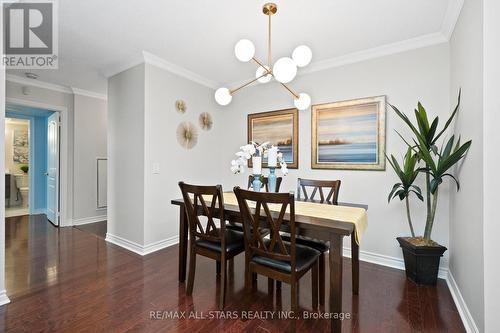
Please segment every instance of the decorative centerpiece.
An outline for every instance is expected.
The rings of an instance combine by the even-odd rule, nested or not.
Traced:
[[[287,176],[288,172],[287,165],[282,154],[276,146],[273,146],[266,142],[262,144],[251,142],[252,143],[240,147],[240,151],[236,152],[237,159],[231,161],[231,171],[235,174],[245,173],[244,172],[250,158],[252,159],[252,165],[253,179],[252,186],[253,190],[259,192],[262,186],[262,159],[267,157],[270,171],[268,178],[268,187],[270,192],[275,192],[276,186],[276,177],[275,170],[279,162],[282,174]]]

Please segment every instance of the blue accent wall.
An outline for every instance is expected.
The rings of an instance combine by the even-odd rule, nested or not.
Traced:
[[[52,112],[47,111],[36,113],[32,110],[27,110],[25,113],[20,110],[10,110],[7,105],[6,117],[22,119],[26,119],[30,120],[29,139],[30,150],[29,155],[29,182],[30,200],[29,205],[31,214],[37,211],[44,211],[47,206],[47,181],[45,173],[47,172],[47,155],[48,151],[47,142],[47,135],[48,117]]]

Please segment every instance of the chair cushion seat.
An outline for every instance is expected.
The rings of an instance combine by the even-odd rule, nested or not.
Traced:
[[[237,225],[227,224],[225,229],[237,231],[243,233],[243,229],[242,225]],[[261,228],[260,230],[260,234],[263,236],[265,236],[269,234],[269,229],[265,229]]]
[[[308,269],[319,258],[320,252],[314,249],[309,247],[296,244],[296,272]],[[250,260],[256,263],[262,265],[285,272],[291,273],[291,263],[286,261],[279,260],[257,255]],[[290,243],[284,241],[284,244],[289,254],[290,252]],[[275,246],[276,250],[274,251],[278,252],[278,245]],[[271,241],[267,240],[266,242],[267,244]]]
[[[239,252],[244,251],[244,240],[243,233],[234,230],[226,229],[225,234],[226,249],[226,253]],[[202,247],[209,249],[214,251],[221,252],[221,242],[215,242],[202,239],[196,240],[196,245]],[[219,229],[216,230],[219,231]]]
[[[298,244],[310,247],[322,253],[326,252],[329,250],[329,246],[328,242],[307,237],[301,236],[296,236],[296,244]],[[292,241],[291,240],[289,235],[282,235],[282,239],[288,242]]]

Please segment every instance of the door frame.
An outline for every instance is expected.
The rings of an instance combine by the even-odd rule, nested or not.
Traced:
[[[7,97],[5,103],[13,104],[22,106],[38,108],[60,113],[60,133],[59,142],[60,146],[59,155],[59,162],[60,166],[59,175],[59,227],[71,226],[72,224],[70,208],[69,192],[71,177],[69,173],[69,146],[68,125],[69,121],[68,108],[63,106],[36,102],[17,98],[11,98]]]

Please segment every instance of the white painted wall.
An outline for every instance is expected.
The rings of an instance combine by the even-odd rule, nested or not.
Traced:
[[[449,75],[448,44],[442,44],[437,46],[420,49],[297,77],[291,85],[298,92],[308,92],[311,96],[314,104],[338,101],[380,95],[387,95],[387,100],[408,114],[412,114],[418,100],[422,102],[430,115],[439,115],[442,120],[450,113],[449,96]],[[311,170],[311,110],[299,111],[299,170],[290,170],[290,174],[284,178],[281,191],[295,190],[298,177],[318,179],[342,179],[342,186],[340,192],[339,201],[368,204],[369,225],[361,243],[361,251],[398,258],[403,258],[395,237],[409,235],[403,203],[396,201],[387,204],[387,195],[397,179],[389,165],[385,171]],[[276,83],[241,90],[234,96],[232,104],[223,111],[225,125],[223,147],[219,156],[226,162],[220,174],[221,179],[225,179],[224,187],[229,188],[237,184],[246,186],[248,173],[241,176],[230,176],[229,163],[239,146],[247,141],[247,114],[293,107],[293,100],[290,94]],[[394,131],[396,129],[407,135],[408,131],[399,118],[388,108],[387,113],[387,135],[386,142],[387,152],[401,156],[407,148]],[[445,185],[441,191],[434,231],[432,235],[433,239],[448,247],[448,191]],[[416,198],[413,202],[413,215],[417,228],[422,234],[426,211]],[[447,253],[442,262],[442,268],[447,266]]]
[[[498,190],[500,186],[500,177],[498,173],[498,165],[500,165],[500,151],[498,147],[500,140],[500,132],[497,127],[500,122],[500,95],[497,90],[500,85],[500,45],[498,39],[498,33],[500,29],[500,22],[498,18],[500,11],[500,2],[496,0],[484,0],[484,77],[484,115],[483,119],[484,133],[484,180],[484,207],[484,305],[485,316],[484,332],[500,332],[500,289],[498,285],[498,279],[500,275],[500,266],[498,262],[498,253],[500,253],[500,243],[497,238],[500,233],[500,225],[498,221]]]
[[[121,238],[140,245],[144,245],[144,126],[145,66],[143,64],[120,73],[110,78],[108,82],[108,112],[107,116],[108,132],[107,142],[108,146],[108,215],[107,234]]]
[[[75,94],[74,99],[74,108],[75,112],[74,119],[74,199],[73,218],[75,222],[92,220],[95,217],[106,217],[106,209],[97,209],[97,163],[96,159],[99,157],[107,157],[107,102],[106,100]]]
[[[178,220],[179,212],[178,207],[170,204],[170,200],[182,197],[177,183],[181,180],[189,183],[200,184],[215,184],[222,183],[224,179],[229,173],[227,166],[229,162],[220,148],[229,138],[226,134],[232,125],[225,116],[226,110],[216,110],[216,106],[213,96],[213,90],[152,65],[146,64],[146,108],[145,137],[145,185],[144,189],[145,225],[145,245],[166,239],[176,238],[178,234]],[[177,126],[184,121],[191,121],[198,130],[198,142],[196,146],[188,151],[177,143],[176,134]],[[210,131],[204,131],[199,126],[198,117],[203,112],[208,112],[212,115],[214,124]],[[179,99],[185,100],[188,110],[183,114],[177,112],[175,108],[175,102]],[[160,167],[160,174],[153,174],[153,163],[158,163]]]
[[[457,134],[461,134],[463,138],[472,139],[473,143],[467,157],[463,163],[457,170],[461,185],[460,192],[451,191],[450,204],[450,271],[454,278],[479,330],[484,332],[484,292],[483,233],[483,186],[484,182],[483,167],[483,36],[483,0],[466,0],[450,42],[451,83],[450,88],[451,103],[455,101],[457,89],[462,88],[462,98],[461,109],[455,124],[455,130]]]

